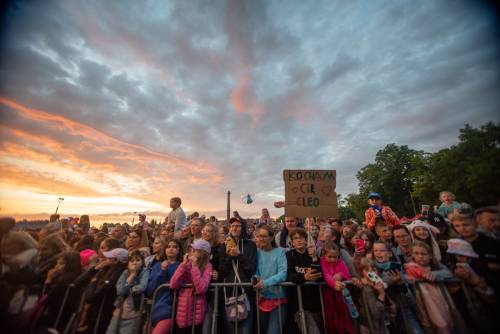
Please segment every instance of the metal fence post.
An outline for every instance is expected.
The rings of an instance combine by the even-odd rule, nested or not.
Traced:
[[[320,301],[322,317],[324,332],[325,333],[327,332],[326,327],[326,321],[324,304],[323,295],[323,287],[320,285],[318,285],[319,293],[320,297]]]
[[[219,286],[215,286],[214,299],[214,308],[212,316],[212,323],[211,330],[211,334],[216,334],[217,326],[218,311],[219,297]]]
[[[303,307],[302,293],[301,288],[303,287],[299,284],[296,285],[297,291],[298,309],[300,319],[302,334],[306,334],[307,332],[306,322],[305,315]]]
[[[62,315],[62,313],[64,308],[70,291],[74,286],[74,284],[70,284],[66,289],[65,292],[61,306],[59,310],[55,321],[52,328],[57,329],[58,326]]]

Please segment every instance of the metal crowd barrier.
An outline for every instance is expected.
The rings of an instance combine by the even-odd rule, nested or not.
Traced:
[[[327,284],[324,282],[307,282],[298,285],[291,282],[283,282],[278,285],[285,287],[297,287],[297,293],[298,311],[300,322],[299,326],[303,334],[307,334],[307,328],[305,314],[303,306],[302,286],[318,286],[320,297],[321,314],[323,322],[323,329],[326,334],[325,312],[323,300],[322,287]],[[252,287],[252,282],[232,282],[230,283],[211,283],[210,287],[214,289],[214,311],[212,315],[212,320],[211,333],[217,333],[217,326],[219,298],[219,289],[229,287]],[[260,292],[256,291],[255,305],[256,319],[257,320],[256,329],[257,334],[260,334],[260,319],[259,304]],[[166,288],[170,288],[170,283],[159,285],[154,292],[152,298],[147,301],[148,304],[154,305],[156,301],[159,291]],[[178,291],[177,289],[173,291],[173,296],[172,315],[173,325],[170,333],[173,334],[175,327],[175,321],[176,303]],[[146,329],[146,334],[150,334],[152,332],[151,323],[151,314],[149,314],[147,318]],[[193,298],[193,304],[192,308],[193,316],[193,320],[191,328],[191,332],[194,333],[195,329],[195,324],[194,317],[195,309],[194,304],[195,298]],[[237,334],[239,330],[237,321],[234,321],[235,328],[234,333]],[[181,287],[182,288],[188,288],[192,287],[192,283]],[[281,312],[279,316],[280,323],[280,327],[282,327],[282,322]],[[344,281],[345,284],[351,284],[351,281]],[[238,289],[236,289],[236,299],[238,296]],[[281,310],[280,306],[277,310]]]
[[[326,321],[322,287],[327,284],[324,282],[307,282],[298,285],[291,282],[283,282],[278,285],[285,287],[296,287],[297,291],[297,297],[299,321],[298,327],[303,334],[307,334],[307,324],[303,302],[302,286],[317,286],[319,290],[322,322],[323,322],[323,332],[326,333]],[[250,282],[233,282],[229,283],[211,283],[210,288],[214,293],[213,303],[214,307],[210,333],[214,334],[219,332],[217,327],[218,325],[220,297],[220,289],[230,287],[253,287]],[[469,289],[462,280],[456,279],[449,279],[444,281],[434,282],[434,284],[438,284],[449,309],[453,312],[460,313],[455,306],[454,302],[447,288],[446,284],[459,284],[465,296],[467,303],[470,304],[471,300]],[[148,334],[152,333],[151,322],[151,311],[161,290],[170,288],[170,284],[166,283],[157,287],[151,299],[141,298],[140,314],[144,313],[146,304],[151,305],[149,312],[146,312],[145,327],[140,326],[139,331]],[[78,308],[71,316],[64,330],[63,334],[74,334],[79,324],[86,296],[85,290],[82,294]],[[358,301],[360,305],[365,311],[368,328],[371,333],[375,332],[372,315],[363,293]],[[402,299],[407,297],[400,291],[400,298],[396,302],[397,307],[401,313],[404,328],[409,332],[411,327],[403,309],[403,303]],[[259,304],[260,293],[256,290],[255,306],[254,310],[256,319],[256,324],[254,324],[254,332],[261,334]],[[76,286],[70,284],[66,291],[53,328],[57,328],[61,320],[62,312],[67,302],[70,291]],[[175,323],[179,289],[173,290],[172,317],[172,327],[170,333],[174,334],[176,327]],[[98,331],[105,301],[104,297],[99,304],[99,309],[93,329],[94,334]],[[420,292],[420,283],[429,283],[425,281],[417,281],[408,285],[415,295]],[[195,299],[193,297],[191,334],[195,332]],[[234,320],[234,333],[238,334],[239,329],[238,322]],[[428,310],[424,307],[423,311],[430,321]],[[191,288],[193,284],[188,284],[180,288]],[[122,310],[120,306],[120,316],[118,322],[118,329]],[[342,283],[353,284],[350,280]],[[239,289],[236,289],[236,297],[238,297]],[[280,322],[282,321],[280,312]],[[430,323],[432,327],[432,321]]]

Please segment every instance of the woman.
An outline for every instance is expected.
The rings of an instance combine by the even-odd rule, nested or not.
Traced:
[[[287,261],[284,247],[275,247],[274,238],[274,234],[272,228],[266,225],[259,225],[257,232],[257,266],[256,277],[257,281],[254,286],[260,293],[259,303],[260,327],[260,333],[267,334],[281,333],[283,329],[284,321],[286,317],[286,297],[284,288],[278,284],[285,281],[287,276]]]
[[[152,245],[152,255],[148,256],[145,260],[145,267],[149,269],[150,269],[154,266],[153,265],[164,260],[164,251],[167,244],[167,240],[160,236],[159,236],[154,239],[154,241]]]
[[[131,252],[135,250],[139,250],[140,251],[147,256],[151,255],[150,254],[149,247],[149,242],[147,234],[144,230],[140,229],[136,229],[132,231],[131,231],[128,236],[125,242],[125,245],[128,251]]]

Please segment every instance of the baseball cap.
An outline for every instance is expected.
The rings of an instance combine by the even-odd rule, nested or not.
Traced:
[[[189,246],[192,246],[190,247],[196,250],[202,250],[208,253],[209,255],[211,252],[211,246],[209,242],[205,240],[201,239],[197,240]]]
[[[231,219],[230,217],[229,224],[231,224],[236,221],[241,223],[241,220],[240,219],[236,217],[232,217]]]
[[[107,258],[116,259],[120,262],[126,263],[128,260],[128,252],[126,249],[120,248],[115,248],[111,250],[106,252],[103,252],[103,255]]]
[[[368,199],[374,198],[378,198],[380,199],[382,198],[380,194],[376,192],[370,192],[368,195]]]

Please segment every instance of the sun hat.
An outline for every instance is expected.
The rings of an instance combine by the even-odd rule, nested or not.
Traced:
[[[107,258],[116,259],[120,262],[125,263],[128,261],[128,252],[126,249],[120,248],[115,248],[111,250],[106,252],[103,252],[103,255]]]
[[[209,242],[203,239],[198,239],[200,240],[197,240],[190,245],[192,249],[198,250],[202,250],[208,253],[209,255],[211,252],[211,246]]]
[[[465,240],[456,238],[454,239],[449,239],[447,242],[448,250],[447,248],[447,253],[452,254],[464,256],[472,258],[478,258],[479,256],[473,249],[471,244]]]

